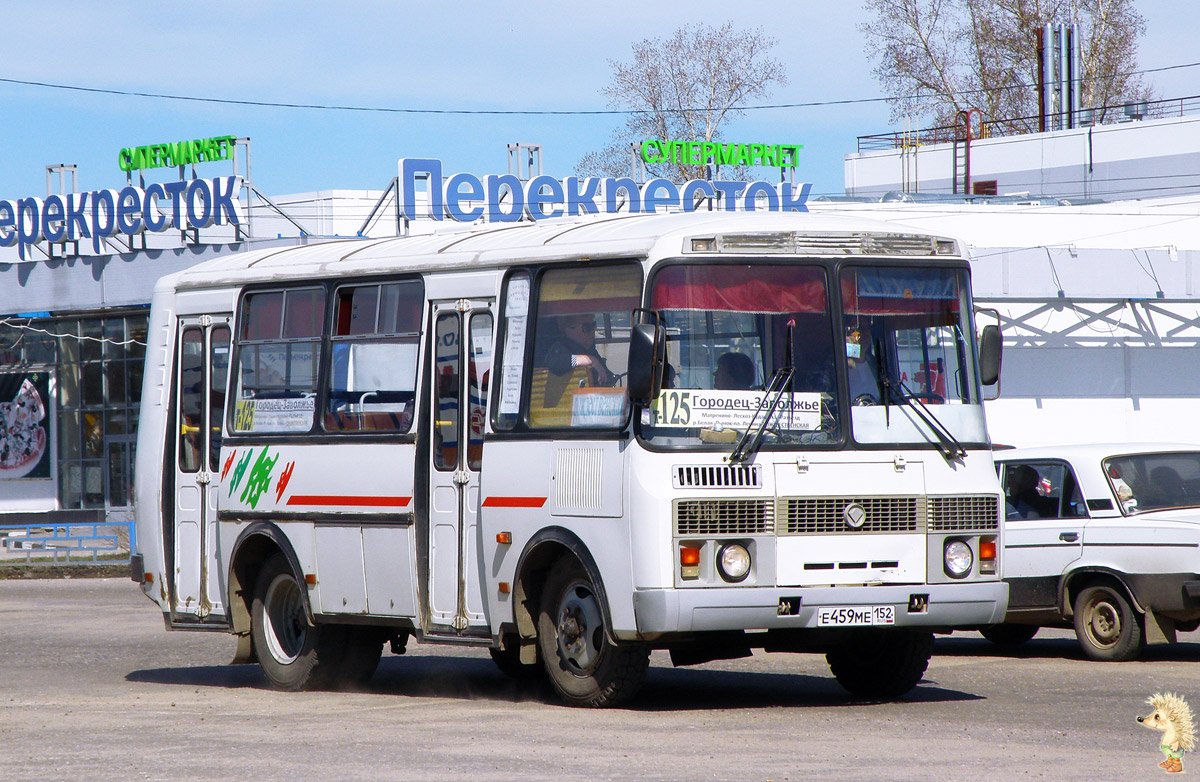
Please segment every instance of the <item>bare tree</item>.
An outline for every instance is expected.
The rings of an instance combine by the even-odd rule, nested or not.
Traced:
[[[584,157],[578,165],[580,175],[627,176],[631,169],[631,143],[649,139],[711,142],[719,140],[721,123],[741,115],[747,102],[768,96],[770,86],[788,83],[782,63],[767,56],[776,43],[759,29],[738,31],[728,22],[716,28],[701,24],[681,26],[669,39],[646,39],[633,45],[633,59],[629,62],[608,61],[613,72],[611,84],[602,91],[612,108],[631,111],[624,127],[617,130],[607,146]],[[647,172],[679,182],[704,176],[704,167],[679,163],[647,164]]]
[[[1135,7],[1135,0],[863,0],[873,19],[859,26],[867,41],[866,49],[876,62],[874,71],[891,100],[892,121],[915,115],[936,126],[957,125],[960,112],[976,108],[985,122],[998,123],[1004,132],[1026,132],[1037,130],[1037,31],[1048,22],[1077,23],[1081,38],[1082,106],[1096,108],[1127,101],[1149,99],[1153,94],[1137,73],[1137,40],[1145,31],[1145,21]]]

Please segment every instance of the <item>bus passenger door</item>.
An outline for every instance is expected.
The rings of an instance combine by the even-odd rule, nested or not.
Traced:
[[[493,328],[492,300],[463,300],[432,304],[434,344],[431,414],[431,462],[429,472],[429,614],[432,627],[460,633],[471,627],[486,627],[481,580],[481,551],[478,538],[479,487],[488,387],[491,375]]]
[[[171,600],[172,620],[205,619],[212,613],[218,621],[225,621],[224,576],[217,565],[217,497],[219,489],[221,429],[230,354],[230,316],[203,316],[179,318],[175,385],[176,407],[172,430],[175,438],[173,558]]]

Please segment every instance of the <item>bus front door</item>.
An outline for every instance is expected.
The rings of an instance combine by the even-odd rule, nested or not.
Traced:
[[[483,437],[492,360],[493,300],[462,300],[432,304],[433,340],[429,488],[428,585],[430,631],[462,634],[471,628],[487,628],[481,583],[482,563],[478,537],[479,477],[482,465]]]
[[[173,425],[175,458],[173,468],[174,513],[167,540],[173,541],[170,565],[171,620],[191,623],[211,617],[218,622],[225,622],[224,578],[217,564],[217,495],[221,471],[219,463],[222,419],[230,353],[230,316],[203,316],[180,317],[177,333],[176,371],[174,392],[176,401]]]

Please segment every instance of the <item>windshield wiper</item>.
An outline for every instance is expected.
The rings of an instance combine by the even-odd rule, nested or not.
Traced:
[[[885,410],[885,425],[890,427],[890,417],[887,412],[890,401],[893,395],[906,404],[934,435],[937,441],[933,443],[947,461],[963,460],[967,454],[961,443],[955,438],[951,432],[903,382],[898,380],[893,385],[881,342],[876,338],[875,349],[879,381],[882,387]]]
[[[898,390],[895,395],[902,401],[909,406],[934,434],[939,442],[933,443],[947,461],[951,461],[964,459],[967,453],[961,443],[955,438],[951,432],[929,409],[924,403],[905,386],[903,382],[897,381]]]
[[[784,391],[790,383],[795,369],[791,366],[785,366],[778,369],[771,378],[764,395],[770,398],[769,404],[765,407],[766,413],[759,422],[759,417],[764,409],[761,405],[751,420],[746,430],[739,438],[730,454],[729,460],[732,464],[744,461],[758,449],[767,425],[773,416],[779,405]]]

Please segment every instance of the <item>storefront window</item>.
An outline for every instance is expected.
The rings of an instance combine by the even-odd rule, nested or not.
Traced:
[[[47,441],[55,443],[56,468],[50,474],[57,484],[46,488],[49,496],[57,493],[60,509],[128,508],[132,500],[131,490],[134,451],[147,328],[145,310],[101,317],[12,319],[0,325],[0,371],[43,373],[48,376],[46,402]]]

